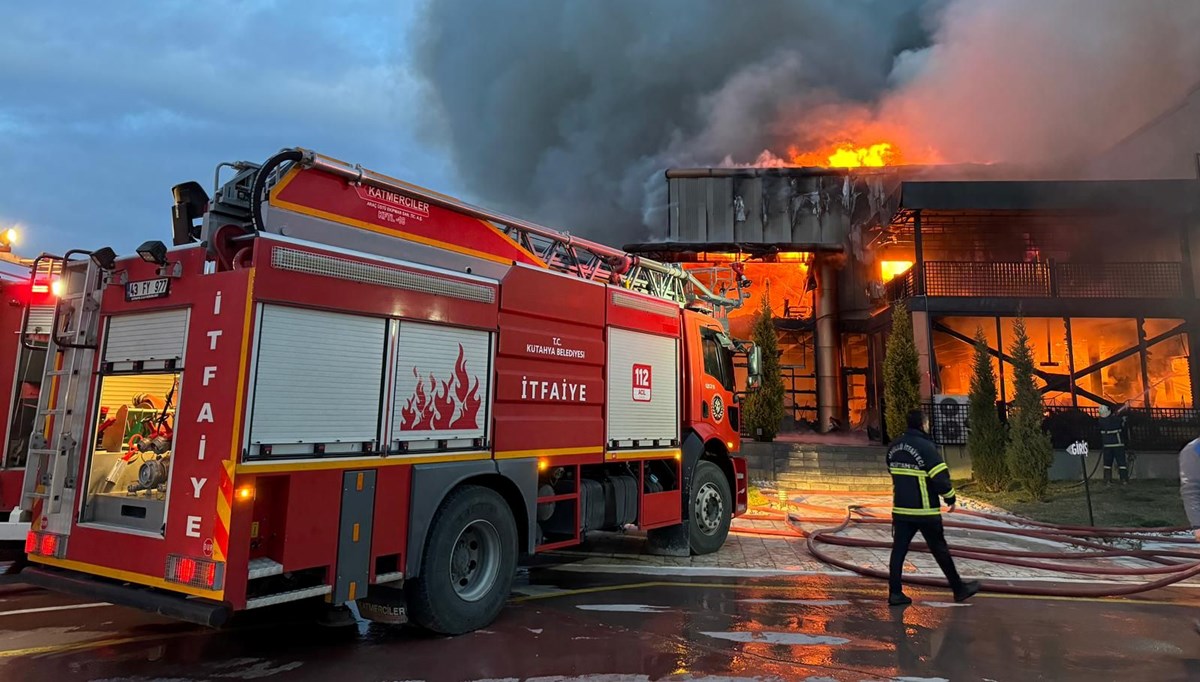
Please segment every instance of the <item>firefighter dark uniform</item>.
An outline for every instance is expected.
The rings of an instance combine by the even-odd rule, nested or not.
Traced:
[[[902,605],[912,601],[902,593],[902,571],[910,544],[916,533],[920,532],[953,591],[956,601],[963,601],[979,590],[977,581],[964,582],[958,574],[946,542],[942,523],[939,496],[952,506],[955,502],[955,491],[952,486],[948,467],[941,459],[934,444],[921,428],[910,425],[920,418],[911,418],[909,429],[889,446],[886,457],[893,484],[893,546],[889,564],[889,604]]]
[[[1111,414],[1107,408],[1102,408],[1099,422],[1103,451],[1103,481],[1107,484],[1112,482],[1112,470],[1115,461],[1121,482],[1128,483],[1129,475],[1124,440],[1124,418],[1116,414]]]

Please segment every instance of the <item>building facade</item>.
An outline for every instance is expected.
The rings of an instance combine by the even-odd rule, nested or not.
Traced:
[[[629,245],[629,249],[703,270],[717,263],[740,262],[753,283],[747,305],[729,320],[732,333],[745,337],[762,296],[769,296],[781,347],[788,411],[784,432],[855,432],[878,441],[890,430],[882,419],[882,364],[893,305],[902,301],[910,309],[921,365],[921,392],[934,414],[935,436],[946,445],[963,443],[974,339],[980,333],[988,344],[998,377],[1002,412],[1013,394],[1011,352],[1014,319],[1023,315],[1035,354],[1035,373],[1047,406],[1047,426],[1059,447],[1079,437],[1098,441],[1094,421],[1099,405],[1128,405],[1131,447],[1146,450],[1175,449],[1200,434],[1200,416],[1193,401],[1200,365],[1191,360],[1200,340],[1200,314],[1193,244],[1200,244],[1200,182],[1189,180],[1141,181],[1046,181],[938,180],[946,169],[902,167],[864,170],[789,168],[668,170],[670,220],[664,242]]]

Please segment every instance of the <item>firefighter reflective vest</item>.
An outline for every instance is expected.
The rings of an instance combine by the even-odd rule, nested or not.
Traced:
[[[1114,414],[1099,419],[1099,427],[1101,433],[1103,448],[1120,448],[1124,447],[1123,438],[1123,418]]]
[[[907,432],[891,444],[887,452],[887,464],[893,480],[893,516],[900,519],[921,520],[940,516],[940,497],[950,504],[955,502],[955,491],[952,485],[948,467],[941,459],[933,442],[921,431],[910,428]]]

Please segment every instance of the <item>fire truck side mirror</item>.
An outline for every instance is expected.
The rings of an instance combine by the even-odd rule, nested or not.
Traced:
[[[747,356],[747,379],[748,389],[753,389],[758,388],[761,383],[762,365],[762,361],[761,348],[754,344],[749,350]]]

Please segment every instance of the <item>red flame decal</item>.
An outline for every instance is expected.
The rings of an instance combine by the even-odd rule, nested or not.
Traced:
[[[434,402],[434,407],[436,415],[433,421],[433,430],[444,430],[450,428],[451,420],[453,419],[457,406],[450,392],[449,382],[442,381],[440,391]]]
[[[413,394],[401,410],[401,431],[469,430],[478,428],[478,416],[481,406],[478,377],[472,377],[468,372],[464,348],[460,343],[458,358],[455,364],[452,384],[448,381],[439,382],[434,374],[430,373],[428,394],[416,367],[412,368],[417,384]]]

